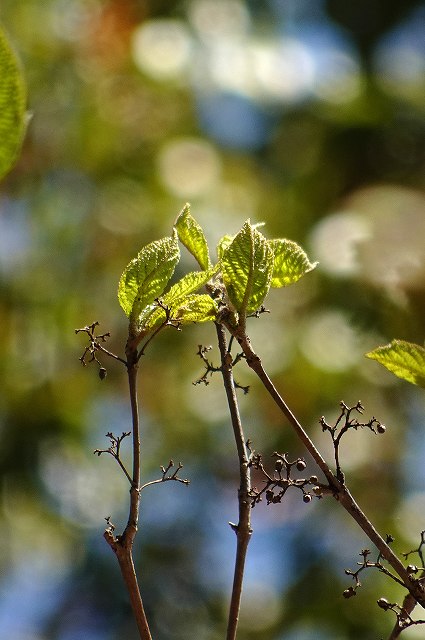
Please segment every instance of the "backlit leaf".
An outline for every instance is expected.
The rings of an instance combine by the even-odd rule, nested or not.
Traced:
[[[167,237],[146,245],[125,269],[121,277],[118,288],[118,296],[121,307],[132,322],[139,322],[142,312],[162,294],[172,275],[180,256],[176,231],[172,237]]]
[[[190,205],[186,204],[177,219],[174,226],[177,231],[178,235],[180,241],[194,257],[197,261],[202,269],[207,270],[210,265],[209,251],[205,236],[201,227],[193,217],[190,212]]]
[[[212,267],[206,271],[194,272],[189,273],[184,276],[175,284],[170,289],[161,299],[162,306],[168,309],[170,315],[170,319],[178,319],[182,320],[187,314],[179,313],[179,309],[187,306],[190,300],[190,305],[195,305],[194,297],[204,297],[195,293],[211,279],[214,274],[218,271],[218,267]],[[166,312],[164,308],[155,305],[153,312],[147,314],[143,321],[145,327],[150,329],[165,321],[166,317]],[[208,305],[208,316],[205,320],[213,319],[211,315],[215,316],[217,310],[214,301],[212,305]],[[197,319],[188,321],[205,321]],[[204,296],[211,300],[210,296],[206,295]],[[202,305],[206,308],[205,301]],[[202,315],[201,310],[198,315]]]
[[[212,267],[205,271],[195,272],[191,272],[182,277],[177,283],[172,286],[162,300],[165,305],[172,305],[178,303],[179,300],[188,295],[197,291],[209,281],[218,270],[218,267]]]
[[[219,241],[217,247],[217,255],[220,261],[225,252],[232,242],[234,238],[234,236],[228,235],[224,235]]]
[[[407,381],[425,388],[425,348],[419,345],[401,340],[394,340],[387,345],[378,348],[366,354],[366,357],[377,361],[398,377]]]
[[[26,89],[19,62],[3,31],[0,28],[0,179],[10,170],[16,159],[22,143],[26,127],[26,114],[25,110],[26,98]]]
[[[273,268],[273,252],[264,236],[252,226],[249,219],[222,254],[221,264],[223,279],[229,299],[238,313],[245,315],[258,309],[269,291]]]
[[[296,282],[303,276],[315,268],[318,263],[311,263],[306,254],[297,243],[284,239],[274,239],[268,241],[269,245],[273,249],[274,258],[273,273],[271,282],[271,286],[277,288],[290,285]]]
[[[172,311],[172,317],[184,323],[195,322],[202,322],[211,321],[215,319],[217,312],[216,302],[207,294],[191,294],[184,299],[178,308]]]

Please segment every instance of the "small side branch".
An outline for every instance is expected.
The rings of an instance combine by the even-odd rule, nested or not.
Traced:
[[[174,481],[179,482],[187,486],[190,484],[190,480],[179,477],[178,472],[183,468],[183,464],[180,461],[177,466],[174,468],[174,463],[171,459],[166,467],[161,466],[162,476],[161,478],[147,482],[140,487],[140,492],[149,486],[162,483],[168,481]],[[173,469],[175,470],[171,471]]]
[[[341,468],[339,456],[341,440],[348,431],[352,429],[356,430],[360,428],[367,428],[376,434],[382,434],[386,432],[386,427],[374,417],[367,421],[359,421],[356,417],[352,417],[352,413],[363,414],[364,408],[359,400],[354,407],[348,407],[344,402],[340,402],[341,412],[334,425],[329,425],[322,415],[320,422],[323,432],[328,432],[331,436],[333,444],[337,478],[344,483],[344,475]]]
[[[127,437],[131,435],[131,432],[122,432],[121,436],[115,436],[110,431],[106,435],[110,440],[110,447],[106,449],[95,449],[93,453],[99,456],[103,453],[110,454],[118,463],[124,474],[128,480],[131,486],[132,482],[132,479],[121,459],[120,454],[120,449],[122,441]]]
[[[83,366],[93,362],[97,363],[99,366],[99,377],[102,381],[106,377],[107,373],[106,369],[97,357],[98,351],[120,362],[125,365],[127,365],[126,360],[106,349],[103,345],[108,337],[110,337],[110,331],[103,334],[96,334],[95,331],[99,324],[97,321],[89,325],[75,330],[75,334],[82,333],[86,333],[89,339],[89,344],[85,348],[83,353],[79,359]]]

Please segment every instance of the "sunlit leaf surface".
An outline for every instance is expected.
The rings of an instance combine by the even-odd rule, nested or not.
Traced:
[[[22,143],[26,124],[25,112],[26,94],[26,88],[19,62],[4,33],[0,27],[0,179],[10,170],[14,163]]]
[[[290,285],[296,282],[303,276],[315,268],[318,263],[311,263],[307,255],[299,245],[292,241],[284,239],[274,239],[268,241],[273,251],[274,256],[273,273],[271,282],[271,286],[276,288]]]
[[[395,375],[409,382],[425,388],[425,347],[401,340],[394,340],[387,345],[378,348],[366,354],[366,357],[377,361]]]
[[[192,216],[190,212],[190,208],[187,203],[179,215],[175,223],[175,227],[180,241],[194,257],[197,261],[202,269],[208,269],[210,262],[208,247],[202,228]]]
[[[124,271],[119,282],[118,291],[118,296],[121,306],[128,317],[136,322],[144,308],[153,303],[156,298],[162,294],[172,275],[180,256],[176,233],[171,237],[163,238],[159,241],[155,241],[145,246],[129,264]]]
[[[253,312],[260,307],[269,290],[273,266],[273,253],[264,236],[247,221],[228,247],[224,252],[221,262],[223,278],[229,298],[238,313],[244,314]]]

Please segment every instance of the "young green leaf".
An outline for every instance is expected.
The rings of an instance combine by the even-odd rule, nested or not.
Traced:
[[[400,340],[394,340],[387,345],[380,347],[364,355],[369,358],[377,361],[398,377],[407,381],[425,388],[425,348],[416,344]]]
[[[223,279],[229,299],[237,312],[242,316],[257,310],[261,305],[269,290],[273,268],[273,252],[266,239],[261,233],[254,228],[248,220],[222,255],[221,264]]]
[[[119,282],[118,291],[118,296],[121,307],[132,322],[139,322],[141,314],[147,306],[152,304],[156,298],[162,294],[172,275],[180,256],[176,231],[172,237],[167,237],[146,245],[128,265],[125,269]]]
[[[191,294],[185,298],[177,309],[172,309],[172,317],[183,323],[211,321],[215,319],[217,312],[217,306],[213,299],[208,294]]]
[[[3,31],[0,28],[0,179],[11,169],[16,159],[24,137],[26,126],[26,114],[25,110],[26,100],[26,87],[18,60]]]
[[[180,300],[197,291],[211,279],[218,270],[218,266],[212,267],[205,271],[195,272],[191,272],[182,277],[178,282],[173,285],[163,298],[162,300],[165,305],[176,305]]]
[[[194,257],[197,261],[202,269],[206,270],[211,266],[207,242],[205,236],[201,227],[193,217],[190,212],[190,205],[186,204],[176,220],[174,226],[177,231],[178,235],[180,241]]]
[[[234,237],[235,236],[225,235],[219,241],[217,247],[217,256],[220,261],[224,253],[233,241]]]
[[[218,270],[218,265],[205,271],[187,273],[175,284],[170,289],[165,295],[161,297],[161,302],[163,306],[169,309],[170,318],[182,320],[183,316],[186,318],[187,313],[179,313],[179,309],[184,308],[190,303],[191,309],[195,302],[195,297],[203,297],[211,299],[210,296],[197,296],[196,292],[209,281]],[[164,308],[160,307],[156,307],[153,313],[149,313],[143,321],[145,328],[150,329],[165,321],[166,315]],[[215,316],[217,309],[214,301],[211,305],[206,305],[204,300],[202,308],[207,309],[207,317],[203,318],[202,311],[197,312],[201,318],[186,320],[196,322],[213,319],[211,315]]]
[[[317,266],[317,262],[311,263],[306,254],[297,243],[284,239],[274,239],[268,241],[269,245],[273,251],[274,257],[273,276],[272,274],[271,287],[277,288],[290,285],[296,282],[303,276]]]

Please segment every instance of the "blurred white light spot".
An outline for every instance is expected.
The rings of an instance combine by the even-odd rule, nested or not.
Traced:
[[[188,17],[191,24],[197,31],[201,37],[209,40],[230,36],[234,38],[247,32],[250,23],[249,14],[244,3],[237,0],[194,0],[189,7]]]
[[[393,185],[377,185],[360,190],[354,193],[346,203],[348,210],[353,210],[367,219],[370,226],[370,237],[366,237],[358,246],[358,261],[362,277],[379,286],[384,286],[388,292],[394,293],[404,288],[424,286],[425,266],[425,199],[422,192]]]
[[[217,153],[211,144],[204,140],[184,138],[184,139],[171,141],[161,150],[158,160],[158,167],[161,180],[170,192],[181,198],[188,198],[201,196],[209,192],[218,182],[220,171],[220,161]]]
[[[340,372],[355,366],[363,353],[359,346],[359,338],[355,331],[350,325],[347,317],[341,311],[334,310],[321,313],[310,318],[305,325],[301,334],[300,347],[305,357],[315,366],[320,369],[331,372]]]
[[[213,46],[209,48],[207,65],[209,69],[209,73],[211,80],[215,86],[225,90],[233,91],[248,95],[252,94],[252,73],[247,54],[246,43],[228,39],[219,41]]]
[[[184,23],[178,20],[166,19],[159,19],[146,22],[134,31],[132,42],[132,54],[136,65],[146,74],[158,80],[168,80],[181,77],[186,70],[189,62],[192,49],[192,41],[188,30]]]
[[[253,72],[257,80],[259,96],[266,94],[270,97],[290,102],[303,98],[311,90],[314,76],[314,60],[308,48],[302,43],[294,39],[287,38],[280,42],[256,43],[252,45],[251,50],[253,65]]]
[[[358,272],[359,268],[356,248],[359,242],[369,238],[371,233],[368,221],[364,216],[351,212],[342,212],[330,215],[319,222],[314,228],[311,234],[310,241],[312,252],[318,260],[322,269],[338,276],[346,276]]]

